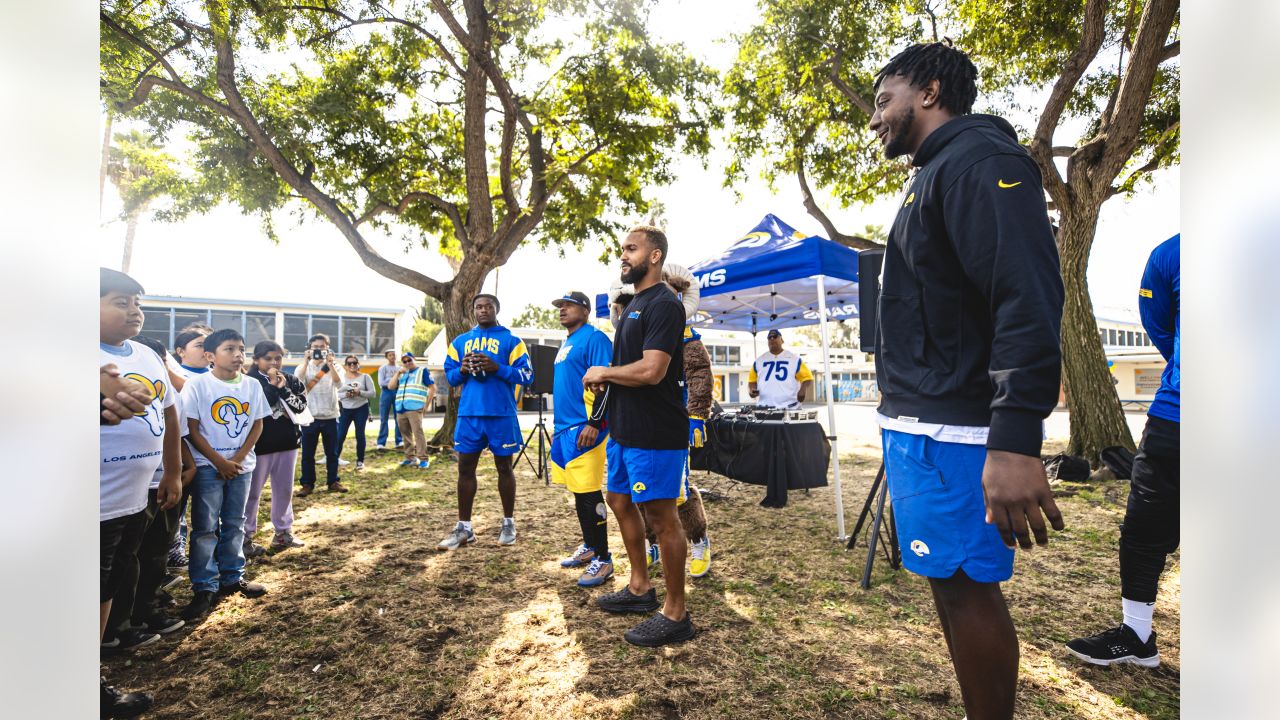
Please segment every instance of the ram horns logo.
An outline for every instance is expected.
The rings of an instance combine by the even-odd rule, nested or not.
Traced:
[[[910,543],[910,548],[913,553],[920,557],[929,554],[930,551],[927,544],[917,538]]]
[[[233,397],[223,396],[214,401],[211,407],[211,414],[213,421],[226,427],[228,436],[232,438],[239,437],[247,427],[249,419],[249,404]]]
[[[124,377],[139,383],[145,388],[151,398],[146,411],[137,416],[145,422],[154,436],[159,437],[164,435],[164,417],[162,403],[168,392],[166,383],[161,380],[154,381],[138,373],[126,373]]]
[[[643,492],[647,489],[643,482],[635,482],[632,487],[632,492],[638,494]]]

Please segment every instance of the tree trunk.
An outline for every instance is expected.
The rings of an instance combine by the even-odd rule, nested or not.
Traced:
[[[99,220],[101,220],[103,196],[108,175],[113,123],[113,116],[107,112],[100,164],[99,215]]]
[[[134,242],[137,228],[140,218],[146,207],[146,202],[144,204],[130,212],[126,219],[126,232],[123,250],[121,266],[121,272],[128,274],[130,268]]]
[[[1099,204],[1084,208],[1074,207],[1063,209],[1058,237],[1065,293],[1061,338],[1063,357],[1063,378],[1067,403],[1070,414],[1070,439],[1067,453],[1085,457],[1096,467],[1100,450],[1112,446],[1122,446],[1133,450],[1135,446],[1123,413],[1102,346],[1087,286],[1086,270],[1100,208]]]

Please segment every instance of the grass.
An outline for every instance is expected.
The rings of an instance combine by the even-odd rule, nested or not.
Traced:
[[[878,560],[869,592],[858,587],[865,550],[846,552],[834,539],[831,490],[793,491],[784,510],[758,507],[765,490],[696,472],[697,484],[724,496],[707,504],[714,555],[712,573],[689,584],[689,604],[701,634],[690,643],[655,651],[629,646],[620,635],[640,618],[610,616],[594,608],[595,591],[579,589],[556,561],[576,544],[577,525],[570,497],[559,486],[546,487],[523,466],[518,475],[519,542],[509,549],[495,544],[500,516],[493,463],[482,460],[475,518],[478,544],[446,555],[433,548],[454,522],[456,464],[442,457],[427,471],[398,467],[391,453],[371,453],[365,471],[343,473],[351,493],[295,499],[295,533],[307,546],[255,562],[247,573],[271,590],[263,599],[228,598],[198,627],[182,630],[127,658],[108,659],[106,676],[119,687],[149,690],[157,699],[153,718],[727,718],[962,718],[964,712],[925,581]],[[1129,667],[1097,668],[1076,663],[1061,646],[1067,639],[1111,626],[1119,620],[1117,542],[1127,485],[1055,485],[1068,526],[1047,548],[1019,554],[1014,579],[1004,587],[1022,644],[1017,716],[1028,718],[1177,718],[1179,710],[1179,569],[1176,555],[1165,575],[1155,619],[1164,664],[1154,671]],[[858,454],[843,461],[845,502],[852,523],[876,471],[877,458]],[[269,541],[270,524],[264,497],[259,542]],[[610,541],[617,556],[622,544],[613,526]],[[625,559],[614,582],[621,588]]]

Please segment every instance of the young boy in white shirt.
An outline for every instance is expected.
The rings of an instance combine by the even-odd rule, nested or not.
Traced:
[[[164,364],[155,353],[130,339],[140,333],[144,318],[140,305],[142,287],[128,275],[102,267],[100,274],[100,366],[113,363],[121,377],[143,387],[150,399],[144,411],[118,423],[100,426],[100,643],[107,624],[112,599],[121,581],[126,561],[135,558],[145,527],[149,485],[162,460],[165,470],[156,491],[160,508],[174,508],[181,494],[179,417],[175,407],[175,392],[170,389]],[[102,716],[130,716],[147,710],[152,698],[144,693],[122,693],[100,682]]]
[[[194,598],[182,613],[183,620],[194,621],[210,611],[217,597],[238,592],[253,599],[267,593],[261,584],[244,580],[244,513],[256,458],[253,447],[262,430],[262,419],[271,413],[259,382],[240,373],[246,355],[243,337],[233,329],[216,330],[205,339],[204,348],[211,365],[209,372],[190,378],[183,389],[183,409],[189,428],[189,441],[195,450],[196,476],[191,485],[192,527],[189,557],[189,574]]]

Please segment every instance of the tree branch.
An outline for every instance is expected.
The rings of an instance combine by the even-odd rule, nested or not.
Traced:
[[[1158,155],[1140,167],[1136,169],[1127,176],[1123,182],[1116,186],[1112,186],[1109,190],[1106,197],[1109,198],[1118,194],[1131,191],[1133,186],[1143,174],[1152,172],[1159,168],[1160,162]]]
[[[1107,140],[1099,165],[1100,175],[1109,184],[1111,179],[1117,176],[1129,160],[1136,146],[1158,65],[1165,50],[1168,35],[1179,6],[1179,0],[1150,0],[1144,8],[1135,39],[1127,73],[1121,82],[1114,110],[1110,118],[1104,118]]]
[[[225,7],[209,1],[206,6],[210,17],[216,62],[216,82],[226,101],[226,106],[236,122],[245,132],[255,147],[264,157],[281,179],[309,201],[340,230],[366,266],[384,276],[420,290],[437,298],[446,298],[446,285],[423,274],[389,261],[374,250],[356,228],[354,217],[335,200],[320,190],[289,161],[258,122],[244,101],[236,84],[234,55],[230,34],[230,23]]]
[[[851,87],[840,75],[843,58],[843,48],[838,47],[834,49],[831,67],[828,74],[833,86],[851,102],[866,114],[868,119],[874,114],[874,106]]]
[[[382,14],[377,18],[356,19],[331,7],[308,5],[293,5],[280,8],[278,10],[303,10],[327,13],[342,19],[348,24],[312,39],[308,44],[324,40],[344,30],[360,25],[386,23],[398,24],[412,29],[433,43],[444,60],[452,67],[460,78],[465,72],[454,55],[443,42],[439,36],[431,32],[419,23],[396,16],[379,3],[374,6]]]
[[[1051,151],[1053,157],[1070,157],[1077,149],[1075,146],[1052,146]]]
[[[395,205],[380,202],[376,204],[356,220],[354,224],[359,226],[379,215],[386,213],[397,215],[403,214],[414,201],[425,200],[445,213],[455,230],[455,236],[464,247],[469,244],[468,237],[457,205],[433,193],[422,191],[415,191],[407,194]]]
[[[1062,73],[1054,84],[1028,148],[1030,153],[1041,169],[1045,188],[1053,199],[1061,206],[1066,204],[1066,197],[1069,191],[1053,159],[1052,144],[1053,136],[1068,102],[1081,78],[1101,47],[1105,34],[1106,0],[1087,0],[1080,42],[1064,64]]]
[[[1158,58],[1158,64],[1165,62],[1180,54],[1180,40],[1177,40],[1165,45]]]
[[[805,171],[804,152],[816,129],[816,125],[809,125],[805,130],[795,148],[795,169],[802,196],[804,206],[809,214],[823,226],[828,238],[843,245],[856,249],[878,248],[878,244],[866,238],[853,235],[846,235],[838,230],[831,219],[818,205],[809,186]]]
[[[154,62],[141,74],[146,74],[156,61],[160,64],[174,81],[182,82],[180,76],[175,69],[164,56],[164,54],[158,51],[149,44],[114,20],[104,11],[100,9],[100,18],[101,22],[118,34],[149,54],[153,56]]]

